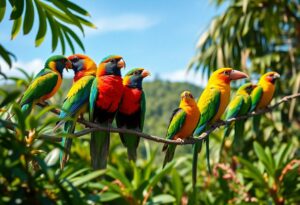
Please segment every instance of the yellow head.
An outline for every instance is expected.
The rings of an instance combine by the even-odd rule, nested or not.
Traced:
[[[222,83],[229,84],[232,80],[236,80],[244,78],[248,78],[248,75],[244,73],[237,70],[233,70],[232,68],[221,68],[217,70],[210,76],[209,83],[214,83],[212,82],[220,81]]]
[[[280,78],[280,75],[276,72],[271,71],[273,72],[268,72],[263,75],[260,79],[259,83],[270,83],[274,84],[276,81],[276,80]]]
[[[192,92],[187,91],[183,91],[181,94],[181,102],[183,102],[187,104],[196,103],[194,98],[192,94],[190,93]]]

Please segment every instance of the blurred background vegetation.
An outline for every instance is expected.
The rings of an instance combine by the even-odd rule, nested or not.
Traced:
[[[113,134],[108,169],[99,171],[92,171],[90,167],[88,135],[75,140],[70,160],[64,170],[60,170],[56,153],[61,148],[58,142],[38,139],[41,134],[54,135],[53,130],[57,117],[48,111],[53,107],[40,108],[36,107],[35,112],[28,116],[22,116],[17,101],[32,79],[32,75],[20,70],[24,74],[23,78],[7,76],[1,80],[0,99],[0,204],[166,204],[300,204],[300,152],[299,147],[300,125],[300,111],[299,100],[283,104],[276,110],[263,116],[259,133],[253,133],[251,120],[247,120],[242,149],[239,153],[232,153],[232,138],[226,139],[224,150],[220,153],[222,129],[218,129],[210,136],[212,143],[210,150],[214,174],[209,175],[205,162],[205,153],[201,153],[198,165],[197,201],[191,201],[191,145],[179,146],[174,161],[162,169],[162,145],[141,139],[137,164],[129,163],[126,156],[126,151],[121,144],[118,136]],[[208,29],[200,37],[196,47],[196,52],[189,65],[189,69],[198,70],[206,78],[217,68],[226,66],[238,68],[250,74],[252,80],[257,80],[259,75],[271,69],[280,73],[282,77],[277,86],[275,101],[286,95],[299,92],[300,82],[300,5],[299,1],[249,0],[228,0],[228,5],[223,14],[213,19]],[[0,2],[0,22],[7,7],[12,6],[11,19],[14,23],[12,30],[12,39],[20,32],[22,21],[24,34],[31,31],[32,11],[40,21],[35,44],[40,45],[46,32],[52,32],[53,51],[60,43],[63,54],[65,46],[72,47],[73,43],[82,44],[81,40],[70,33],[69,24],[73,24],[83,31],[82,26],[94,27],[84,16],[89,16],[87,11],[69,1],[12,0]],[[144,132],[164,137],[171,113],[178,105],[180,93],[184,90],[191,90],[195,97],[199,97],[202,88],[186,83],[172,83],[157,79],[152,82],[145,83],[144,87],[147,98],[147,108]],[[71,84],[71,80],[66,80],[58,94],[49,103],[59,108]],[[0,55],[10,66],[14,55],[0,44]],[[7,118],[14,114],[12,121],[18,121],[16,132],[9,131]],[[221,0],[214,0],[217,6],[226,3]],[[46,20],[50,24],[49,30],[43,26]],[[85,128],[78,124],[77,130]]]

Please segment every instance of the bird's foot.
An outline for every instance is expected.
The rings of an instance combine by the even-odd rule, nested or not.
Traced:
[[[180,143],[184,142],[184,140],[180,138],[177,138],[176,141],[178,142],[182,142]]]

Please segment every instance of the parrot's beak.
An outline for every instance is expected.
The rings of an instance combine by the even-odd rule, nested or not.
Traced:
[[[119,69],[125,68],[126,66],[126,65],[125,61],[121,58],[118,62],[117,65]]]
[[[280,78],[280,74],[276,73],[275,73],[273,78],[278,79],[276,78]]]
[[[143,70],[141,74],[143,78],[144,78],[151,75],[152,74],[148,71],[146,70]]]
[[[72,63],[69,59],[66,63],[65,67],[68,72],[68,69],[72,69]]]
[[[230,80],[236,80],[244,78],[248,78],[248,75],[240,71],[236,70],[232,70],[230,74]]]

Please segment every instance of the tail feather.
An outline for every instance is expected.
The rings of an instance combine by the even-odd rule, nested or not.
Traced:
[[[192,180],[193,190],[195,190],[196,183],[197,179],[197,169],[198,155],[200,152],[202,148],[202,141],[200,141],[193,145],[193,152],[192,169]]]
[[[173,158],[175,153],[176,146],[175,144],[171,144],[166,147],[164,146],[163,150],[166,150],[166,152],[163,164],[163,169],[167,163],[172,161]]]
[[[127,153],[128,157],[129,160],[136,161],[137,157],[137,149],[139,144],[140,138],[140,137],[134,135],[128,134],[120,134],[121,140],[123,144],[127,149]]]
[[[109,152],[110,136],[110,132],[100,131],[98,132],[93,132],[91,135],[90,147],[90,151],[92,166],[95,169],[105,169],[107,165],[108,156]]]
[[[235,126],[235,131],[233,143],[233,149],[235,154],[236,154],[243,149],[243,143],[244,129],[244,125],[245,121],[243,120],[239,121],[236,121]]]
[[[206,142],[205,141],[206,145],[206,159],[209,173],[211,174],[212,173],[211,170],[210,161],[210,157],[209,142],[209,136],[208,134],[205,140]]]
[[[60,152],[60,164],[62,170],[69,159],[70,152],[72,143],[72,138],[63,138],[61,143],[64,148],[64,150]],[[74,133],[75,123],[71,121],[69,121],[65,123],[64,128],[64,133],[66,133],[70,134]]]
[[[259,115],[255,116],[253,118],[253,130],[255,134],[255,137],[258,137],[259,133],[259,128],[261,116]]]

